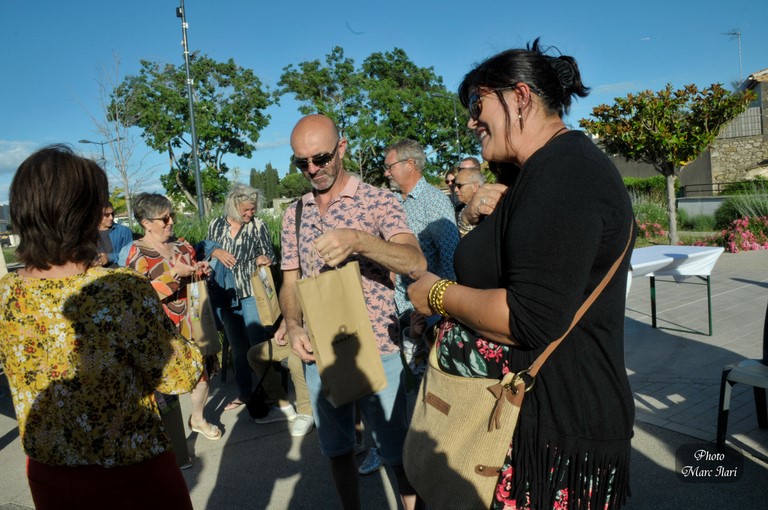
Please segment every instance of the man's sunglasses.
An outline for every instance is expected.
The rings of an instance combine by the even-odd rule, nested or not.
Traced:
[[[169,224],[171,220],[175,220],[175,213],[171,213],[169,214],[161,217],[153,218],[146,218],[150,221],[154,221],[158,220],[163,222],[164,226]]]
[[[310,162],[318,168],[323,168],[328,165],[335,156],[338,150],[339,143],[338,140],[332,152],[317,154],[309,158],[301,158],[293,157],[293,164],[302,171],[308,170]]]

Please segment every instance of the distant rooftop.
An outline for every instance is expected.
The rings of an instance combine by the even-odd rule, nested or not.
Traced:
[[[768,68],[766,68],[762,70],[752,74],[748,77],[748,80],[753,80],[759,82],[764,82],[768,81]]]

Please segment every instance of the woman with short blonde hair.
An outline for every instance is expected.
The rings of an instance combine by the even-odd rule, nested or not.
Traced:
[[[263,221],[255,216],[259,200],[258,191],[248,186],[237,183],[228,194],[225,203],[223,216],[213,219],[209,225],[207,237],[214,247],[210,256],[233,272],[235,289],[230,289],[231,300],[226,303],[214,303],[217,309],[232,351],[238,394],[224,409],[235,410],[247,402],[253,389],[252,373],[247,358],[247,353],[250,347],[266,340],[266,331],[260,320],[251,285],[251,275],[260,267],[274,264],[275,258],[269,233]]]

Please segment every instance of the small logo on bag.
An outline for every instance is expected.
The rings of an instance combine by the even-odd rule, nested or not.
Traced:
[[[450,414],[451,405],[436,395],[429,391],[423,401],[427,404],[430,405],[440,412],[447,416]]]

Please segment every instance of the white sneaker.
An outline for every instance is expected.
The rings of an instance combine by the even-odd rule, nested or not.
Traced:
[[[273,406],[268,413],[268,414],[261,418],[254,419],[255,423],[260,424],[265,424],[284,421],[294,422],[298,415],[291,404],[285,407],[281,407]]]
[[[291,436],[298,437],[305,436],[313,429],[314,425],[314,420],[313,416],[306,415],[302,414],[297,414],[295,419],[289,427],[289,431]]]

